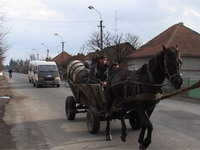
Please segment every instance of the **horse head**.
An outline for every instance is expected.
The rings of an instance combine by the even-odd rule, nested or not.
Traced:
[[[177,46],[168,47],[168,48],[163,45],[164,61],[164,69],[163,69],[165,73],[166,78],[172,83],[175,89],[180,89],[181,86],[183,82],[182,76],[180,72],[182,61],[180,55],[180,53]]]

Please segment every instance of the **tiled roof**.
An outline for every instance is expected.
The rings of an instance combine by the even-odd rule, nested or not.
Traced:
[[[61,53],[57,55],[57,56],[52,59],[54,61],[58,64],[61,64],[62,62],[62,51]],[[72,56],[67,53],[68,52],[63,51],[63,62],[64,62],[70,58]]]
[[[95,57],[102,55],[101,52],[102,51],[96,50],[98,51],[88,53],[85,57],[86,60],[91,60]]]
[[[82,54],[78,53],[77,55],[72,56],[69,60],[69,62],[73,60],[79,60],[83,62],[85,60],[85,56]]]
[[[140,49],[134,52],[129,55],[129,58],[140,57],[150,57],[162,50],[162,45],[168,46],[177,45],[180,51],[182,56],[200,56],[200,34],[194,31],[183,25],[183,23],[179,23],[172,26],[154,38],[148,42],[144,45],[140,47]]]
[[[115,45],[106,47],[103,49],[104,53],[104,55],[108,56],[106,57],[111,57],[111,58],[116,55],[116,49],[123,49],[121,50],[125,49],[129,49],[130,51],[133,50],[131,51],[135,50],[133,46],[128,42],[124,42],[126,43],[122,43]],[[102,51],[98,50],[94,52],[92,52],[86,55],[86,59],[93,59],[91,58],[95,57],[95,55],[101,56],[102,55]]]

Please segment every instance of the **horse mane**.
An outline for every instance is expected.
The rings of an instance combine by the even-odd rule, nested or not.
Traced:
[[[145,63],[134,73],[135,75],[146,72],[147,70],[147,63]]]
[[[162,51],[158,53],[148,61],[149,68],[153,69],[151,70],[158,69],[156,68],[158,65],[162,65],[163,63],[163,61],[162,61],[164,58],[164,52]]]

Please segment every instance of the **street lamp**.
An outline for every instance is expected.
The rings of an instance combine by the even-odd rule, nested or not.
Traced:
[[[47,45],[43,43],[40,44],[43,45],[47,48],[47,55],[46,59],[48,60],[49,56],[49,50]]]
[[[37,60],[39,60],[39,54],[37,50],[35,49],[32,50],[37,52],[36,56],[37,54]]]
[[[55,33],[54,35],[60,37],[62,41],[61,40],[62,48],[62,65],[63,63],[63,55],[64,49],[64,45],[65,41],[64,43],[62,36],[58,35],[60,34]]]
[[[101,44],[100,42],[101,45],[102,46],[100,47],[102,51],[103,49],[103,28],[102,24],[103,22],[100,12],[92,6],[87,7],[91,10],[93,9],[94,10],[99,14],[100,18],[100,38]]]

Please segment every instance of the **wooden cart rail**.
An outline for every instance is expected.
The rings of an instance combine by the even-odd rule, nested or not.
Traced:
[[[104,92],[99,84],[71,84],[71,83],[69,84],[73,94],[77,102],[87,106],[93,107],[97,108],[98,111],[104,111],[105,109],[106,100],[105,97]]]

